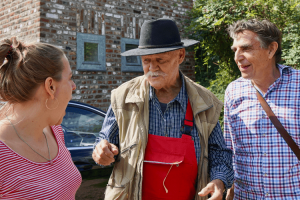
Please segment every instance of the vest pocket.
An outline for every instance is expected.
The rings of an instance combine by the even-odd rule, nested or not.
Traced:
[[[128,198],[128,184],[127,184],[124,186],[113,186],[108,184],[105,191],[105,200],[127,200]]]
[[[111,178],[113,179],[111,183],[113,183],[110,185],[116,186],[120,186],[125,185],[132,180],[133,176],[134,176],[136,163],[137,163],[138,153],[137,143],[134,143],[127,146],[128,147],[121,148],[121,152],[116,160],[114,168],[112,174]]]
[[[123,155],[127,153],[127,155],[128,153],[130,157],[131,150],[137,146],[136,142],[135,144],[130,145],[122,150],[121,153],[121,155]]]

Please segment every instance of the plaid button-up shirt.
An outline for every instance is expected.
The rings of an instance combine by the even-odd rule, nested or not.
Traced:
[[[167,104],[167,108],[163,114],[158,100],[153,89],[150,85],[149,112],[149,134],[151,134],[168,137],[181,138],[182,134],[181,129],[185,116],[188,99],[184,81],[182,81],[182,87],[179,93],[172,101]],[[209,148],[209,169],[211,180],[216,179],[222,180],[227,188],[232,186],[233,180],[232,157],[232,150],[226,147],[222,131],[219,122],[213,130],[209,138],[208,144]],[[103,139],[107,140],[111,143],[118,145],[119,141],[118,132],[118,126],[113,112],[110,105],[100,133],[100,137],[97,139],[96,144]],[[195,123],[191,133],[194,143],[197,160],[199,162],[201,150],[200,145],[200,141]]]
[[[300,163],[295,156],[268,117],[259,102],[256,95],[256,91],[253,87],[250,80],[240,78],[230,84],[226,90],[225,97],[224,124],[224,130],[226,145],[234,151],[235,190],[235,199],[247,200],[252,199],[292,200],[300,199]],[[267,93],[263,95],[269,105],[282,124],[298,145],[300,144],[300,72],[290,67],[281,65],[276,65],[279,69],[281,76],[269,87]]]

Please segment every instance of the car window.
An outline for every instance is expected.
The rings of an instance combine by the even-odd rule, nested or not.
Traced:
[[[63,119],[62,126],[64,133],[66,147],[80,147],[93,146],[97,137],[99,137],[99,133],[102,127],[104,116],[102,116],[93,112],[80,108],[71,107],[67,107],[66,112],[66,114]]]

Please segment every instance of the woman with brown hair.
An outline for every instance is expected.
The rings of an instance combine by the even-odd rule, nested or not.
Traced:
[[[69,63],[63,51],[52,45],[43,43],[38,43],[27,45],[19,41],[15,37],[0,41],[0,101],[4,102],[0,109],[0,199],[75,199],[75,194],[81,183],[81,175],[73,163],[69,152],[65,146],[64,141],[63,132],[60,125],[65,114],[65,110],[69,101],[72,97],[72,92],[76,87],[71,78],[72,74]]]

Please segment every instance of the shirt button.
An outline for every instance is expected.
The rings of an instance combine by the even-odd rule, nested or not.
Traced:
[[[265,176],[267,176],[266,172],[264,175]]]
[[[266,196],[270,195],[268,194],[270,193],[266,193]]]
[[[266,134],[263,134],[263,136],[266,136]]]
[[[264,153],[264,156],[266,156],[266,153]]]

